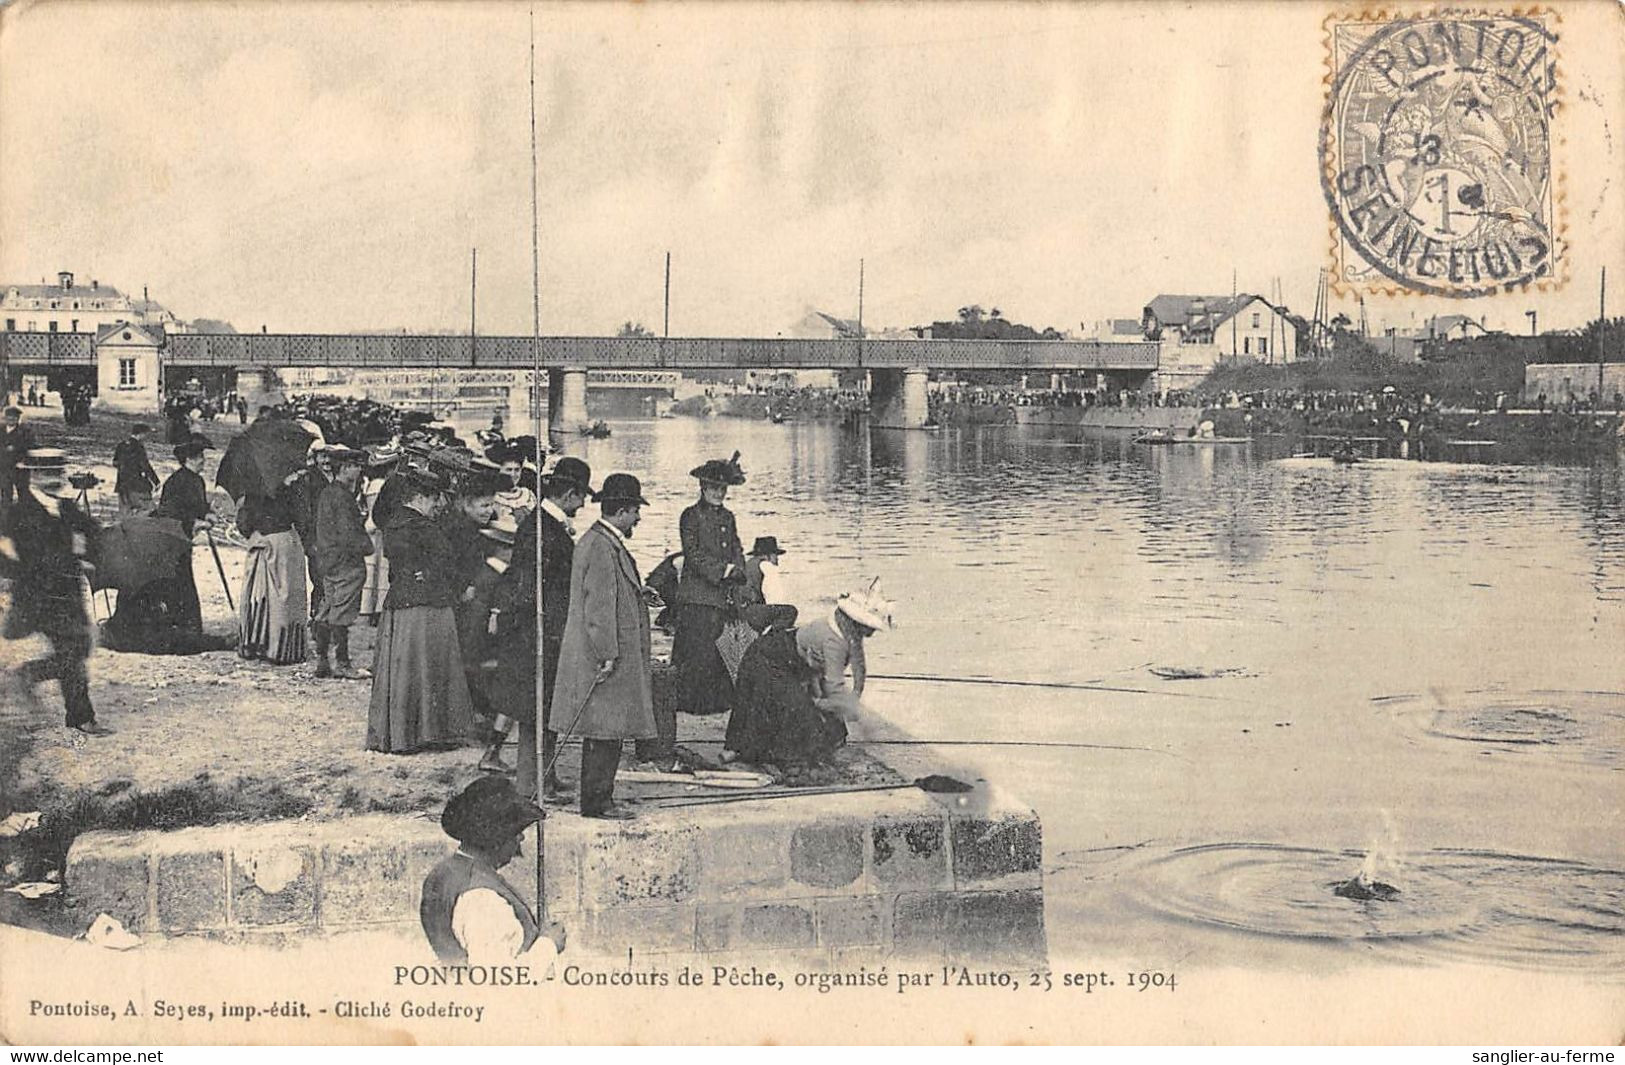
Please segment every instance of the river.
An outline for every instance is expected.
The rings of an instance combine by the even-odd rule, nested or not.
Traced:
[[[897,606],[897,628],[869,641],[870,671],[1092,685],[1096,690],[874,680],[868,705],[917,738],[941,741],[956,770],[987,776],[1036,808],[1043,819],[1047,923],[1055,956],[1130,955],[1148,964],[1324,964],[1374,957],[1620,974],[1625,964],[1625,502],[1620,470],[1378,461],[1351,466],[1265,454],[1265,444],[1155,448],[1035,426],[895,433],[717,418],[616,422],[612,438],[568,442],[599,479],[618,469],[639,475],[650,502],[632,544],[645,572],[678,544],[677,517],[696,493],[688,468],[738,449],[750,479],[729,496],[744,540],[771,533],[787,548],[783,582],[806,617],[828,608],[831,594],[876,577]],[[1362,870],[1401,891],[1388,902],[1340,899],[1330,887]],[[1216,676],[1168,680],[1151,671],[1173,667]]]

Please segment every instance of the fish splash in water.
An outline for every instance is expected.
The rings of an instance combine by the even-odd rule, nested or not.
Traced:
[[[1399,889],[1390,884],[1368,878],[1363,871],[1359,875],[1349,880],[1333,884],[1333,893],[1338,896],[1361,901],[1389,901],[1401,894]]]

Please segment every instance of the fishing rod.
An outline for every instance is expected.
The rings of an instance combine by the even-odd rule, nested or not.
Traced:
[[[1211,701],[1231,701],[1221,696],[1205,695],[1194,693],[1070,682],[1051,682],[997,678],[949,676],[945,675],[905,673],[901,674],[871,673],[867,674],[868,679],[876,679],[953,684],[1022,687],[1048,689],[1079,690],[1152,695]]]

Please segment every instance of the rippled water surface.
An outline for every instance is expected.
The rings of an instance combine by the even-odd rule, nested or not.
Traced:
[[[1146,962],[1279,962],[1290,967],[1376,943],[1397,960],[1466,959],[1492,964],[1620,972],[1625,858],[1625,513],[1619,470],[1375,462],[1351,466],[1269,455],[1266,444],[1198,449],[1135,447],[1124,439],[1010,428],[932,433],[851,432],[828,426],[678,419],[617,424],[610,440],[571,442],[599,476],[620,468],[641,476],[651,502],[633,543],[645,571],[677,545],[677,515],[694,497],[689,467],[739,449],[750,480],[729,498],[745,540],[772,533],[787,547],[784,581],[805,614],[827,609],[828,595],[877,574],[898,606],[898,628],[870,642],[871,672],[1080,684],[1070,689],[876,679],[871,705],[918,738],[951,742],[944,755],[1004,785],[1038,809],[1044,821],[1049,938],[1058,958],[1110,952]],[[1359,904],[1329,891],[1375,857],[1390,864],[1399,899]],[[1163,679],[1152,667],[1216,674],[1209,679]]]

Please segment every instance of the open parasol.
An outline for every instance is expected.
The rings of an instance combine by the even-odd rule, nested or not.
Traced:
[[[121,592],[133,592],[154,581],[175,576],[183,559],[189,560],[191,541],[177,519],[151,516],[129,516],[105,529],[98,540],[98,557],[94,578],[97,588],[113,588]]]
[[[222,458],[215,482],[239,502],[247,494],[273,496],[280,490],[288,476],[304,468],[310,446],[317,438],[294,420],[261,418],[230,442]]]

